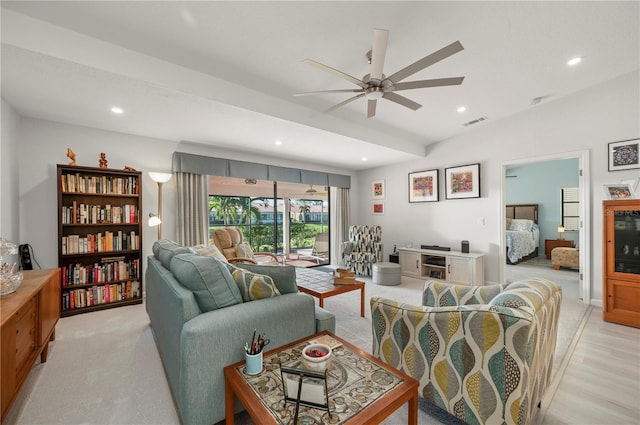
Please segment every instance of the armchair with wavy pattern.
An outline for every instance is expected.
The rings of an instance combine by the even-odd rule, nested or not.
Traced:
[[[425,284],[422,306],[409,305],[378,297],[371,298],[373,342],[373,355],[394,367],[419,380],[419,396],[468,424],[526,425],[534,423],[538,408],[551,377],[562,294],[560,288],[552,282],[542,279],[529,279],[509,284],[473,287],[430,281]]]

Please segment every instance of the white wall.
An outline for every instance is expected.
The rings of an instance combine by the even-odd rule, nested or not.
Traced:
[[[19,209],[18,181],[19,177],[18,170],[18,160],[19,156],[18,143],[18,133],[17,129],[20,118],[12,108],[2,98],[1,106],[0,171],[0,236],[8,240],[17,244],[21,243],[19,231],[20,220]]]
[[[190,143],[154,139],[30,118],[22,118],[17,133],[20,149],[19,196],[15,196],[15,202],[20,201],[20,241],[32,244],[36,258],[43,268],[57,267],[57,195],[56,164],[65,164],[70,161],[66,156],[68,146],[76,153],[78,166],[97,166],[100,152],[106,152],[109,168],[121,169],[127,165],[143,172],[142,201],[142,215],[146,218],[149,212],[157,212],[157,186],[148,176],[147,172],[152,171],[170,172],[173,152],[177,151],[284,166],[348,174],[352,175],[352,184],[358,184],[354,173],[339,169],[330,169],[303,163],[270,158],[255,154],[249,154]],[[163,185],[163,217],[162,234],[163,238],[175,239],[176,232],[175,211],[175,183],[173,179]],[[143,256],[150,255],[153,242],[158,238],[156,229],[143,226]],[[12,184],[17,194],[18,180],[14,179]],[[4,167],[3,163],[3,185],[4,181]]]
[[[542,157],[557,153],[589,150],[591,154],[591,202],[590,206],[592,243],[588,257],[592,272],[591,295],[596,302],[602,298],[602,202],[604,198],[603,184],[638,177],[639,170],[608,172],[607,159],[607,143],[640,137],[640,88],[639,75],[636,71],[570,96],[538,105],[526,112],[494,123],[489,121],[464,134],[432,146],[425,158],[406,163],[372,169],[359,173],[358,202],[362,205],[356,221],[382,225],[385,257],[392,251],[393,245],[404,246],[409,240],[414,246],[427,243],[450,246],[458,251],[461,239],[469,240],[472,251],[485,253],[485,277],[488,282],[498,282],[500,278],[500,228],[502,211],[501,198],[502,162],[531,157]],[[444,200],[444,167],[481,162],[482,197],[478,199]],[[440,202],[408,204],[408,172],[436,169],[440,170]],[[370,182],[379,179],[386,179],[385,215],[371,216],[371,197]],[[478,222],[482,219],[486,220],[484,226]]]

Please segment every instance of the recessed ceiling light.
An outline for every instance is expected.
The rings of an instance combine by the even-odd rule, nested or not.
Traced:
[[[367,161],[367,158],[366,157],[362,157],[361,160],[361,161],[365,162],[363,161]]]
[[[275,142],[276,143],[274,144],[279,146],[283,144],[284,143],[280,140],[276,140]]]
[[[466,107],[465,106],[461,106],[457,108],[457,112],[460,113],[462,113],[466,111]]]
[[[571,59],[567,62],[567,65],[572,66],[574,66],[578,64],[582,61],[583,58],[581,57],[575,57]]]
[[[118,114],[122,114],[124,112],[122,108],[116,107],[112,107],[111,110],[113,113]]]

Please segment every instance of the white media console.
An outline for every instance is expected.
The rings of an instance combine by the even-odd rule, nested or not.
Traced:
[[[475,253],[464,253],[457,251],[447,251],[411,248],[399,248],[399,259],[402,275],[418,278],[442,280],[451,283],[469,285],[484,285],[484,277],[483,254]]]

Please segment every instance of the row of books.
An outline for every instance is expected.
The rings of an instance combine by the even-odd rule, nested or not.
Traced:
[[[129,232],[123,231],[118,231],[114,232],[108,231],[103,232],[105,233],[89,234],[85,236],[75,235],[62,236],[62,255],[91,253],[110,252],[117,251],[138,250],[140,246],[140,236],[134,231]]]
[[[91,265],[75,264],[70,264],[61,268],[62,278],[62,285],[67,286],[109,282],[128,279],[138,279],[140,271],[139,259],[136,259],[128,261],[103,259],[103,262]]]
[[[115,224],[119,224],[123,223],[130,224],[134,224],[138,222],[138,210],[136,205],[132,204],[128,204],[123,206],[99,205],[90,205],[82,203],[77,204],[74,200],[71,206],[63,206],[61,210],[62,224],[100,224],[104,223]]]
[[[112,284],[108,284],[87,288],[64,291],[62,295],[62,310],[69,310],[116,302],[131,299],[138,298],[141,296],[140,281],[129,281],[124,283]]]
[[[77,174],[61,174],[61,187],[63,193],[80,193],[103,194],[125,194],[134,195],[139,194],[139,186],[137,177],[124,177],[98,176],[83,175]]]
[[[343,268],[337,268],[333,273],[333,281],[334,285],[347,285],[356,283],[355,273],[349,269]]]

